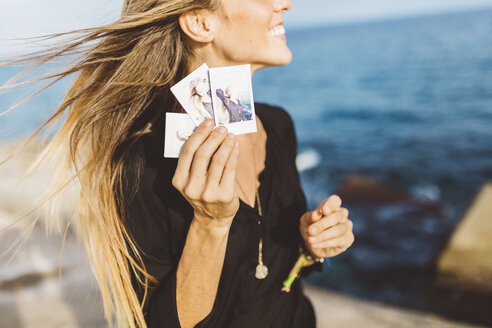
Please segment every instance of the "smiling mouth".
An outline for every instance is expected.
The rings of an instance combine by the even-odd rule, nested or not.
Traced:
[[[284,25],[278,25],[274,27],[270,29],[269,28],[268,34],[272,37],[282,39],[286,40],[285,39],[285,30],[283,26]]]

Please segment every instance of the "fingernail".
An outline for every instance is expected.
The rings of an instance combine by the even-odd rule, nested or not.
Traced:
[[[205,127],[210,127],[213,123],[213,121],[209,120],[205,120],[203,124]]]
[[[227,132],[227,128],[226,128],[222,126],[218,128],[217,129],[218,133],[225,134]]]
[[[318,228],[314,227],[310,229],[313,234],[316,234],[317,233],[317,229]]]
[[[228,135],[228,139],[229,139],[233,140],[235,137],[236,136],[232,133],[229,133]]]
[[[239,148],[239,143],[240,142],[236,141],[235,146],[237,148]]]
[[[317,241],[317,237],[309,237],[310,244],[311,242],[312,244],[316,242]]]

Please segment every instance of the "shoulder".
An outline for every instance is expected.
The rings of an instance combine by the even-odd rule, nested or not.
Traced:
[[[292,119],[289,113],[283,108],[279,106],[262,103],[255,103],[255,109],[258,114],[263,118],[264,117],[269,120],[276,121],[279,123],[292,123]]]
[[[294,124],[292,118],[288,112],[284,108],[277,106],[267,104],[263,103],[255,103],[255,109],[257,114],[267,129],[272,130],[267,132],[272,132],[276,134],[284,135],[284,137],[287,132],[288,135],[295,134],[294,129]]]
[[[292,118],[288,112],[281,107],[260,103],[255,103],[255,110],[265,129],[269,138],[275,140],[274,142],[286,149],[291,156],[295,156],[297,152],[297,139],[294,124]]]

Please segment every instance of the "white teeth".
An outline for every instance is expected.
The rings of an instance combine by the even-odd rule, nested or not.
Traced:
[[[285,35],[285,30],[283,26],[284,25],[279,25],[269,30],[269,35],[274,36],[278,36]]]

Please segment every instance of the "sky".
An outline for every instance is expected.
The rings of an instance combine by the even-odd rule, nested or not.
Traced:
[[[116,19],[119,14],[123,0],[0,0],[0,55],[15,53],[15,50],[20,48],[18,43],[6,40],[47,34],[104,24]],[[293,0],[293,7],[285,16],[285,24],[287,28],[336,24],[349,22],[368,21],[453,11],[482,8],[492,8],[492,0]]]

